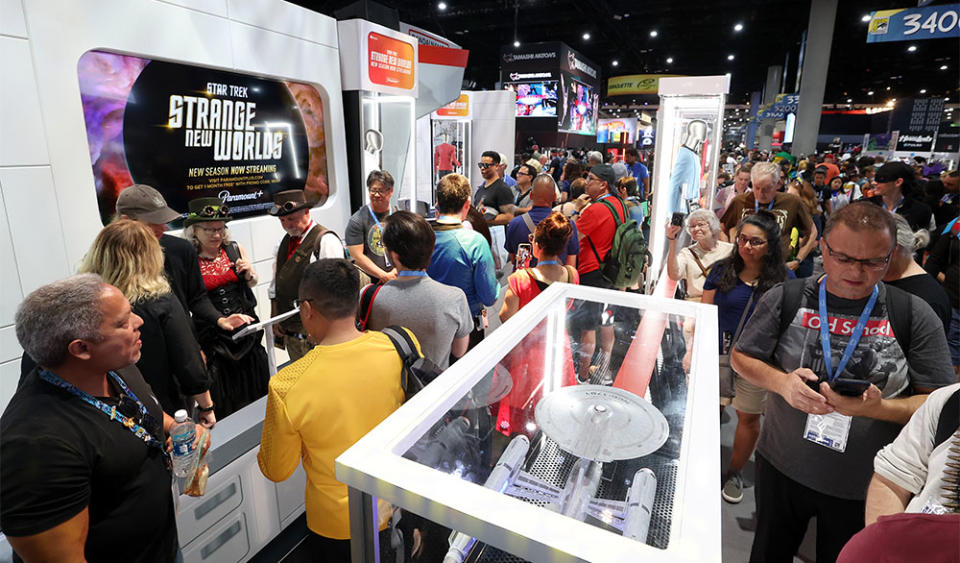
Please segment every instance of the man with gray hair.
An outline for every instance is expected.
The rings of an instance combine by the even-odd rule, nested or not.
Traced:
[[[26,561],[73,561],[83,556],[90,561],[174,561],[178,548],[169,459],[164,444],[173,419],[166,415],[135,365],[141,355],[140,328],[143,323],[122,293],[95,274],[81,274],[43,286],[27,296],[16,311],[15,331],[22,348],[39,363],[26,376],[0,418],[0,527],[16,553]]]
[[[603,164],[603,155],[598,151],[589,151],[587,154],[587,169],[589,169],[596,165]]]
[[[753,191],[734,197],[721,219],[727,241],[733,241],[736,234],[736,228],[744,216],[766,209],[775,216],[781,229],[781,240],[787,267],[794,271],[813,250],[816,246],[818,232],[809,211],[800,198],[791,194],[777,191],[780,180],[780,169],[777,164],[766,162],[759,162],[750,169]],[[798,242],[801,238],[805,241],[802,245]]]

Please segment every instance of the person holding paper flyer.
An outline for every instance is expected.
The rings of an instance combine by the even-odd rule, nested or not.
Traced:
[[[789,561],[804,538],[810,517],[817,517],[817,561],[834,561],[845,543],[864,526],[864,499],[877,451],[892,440],[929,393],[954,381],[943,330],[931,308],[921,299],[881,283],[896,245],[894,217],[882,208],[866,202],[854,202],[835,213],[826,226],[821,242],[825,276],[788,281],[768,291],[760,300],[731,356],[732,367],[749,381],[771,391],[756,454],[757,527],[750,561]]]

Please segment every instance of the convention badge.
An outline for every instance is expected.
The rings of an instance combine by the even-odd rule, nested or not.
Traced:
[[[847,444],[852,418],[835,412],[823,415],[809,414],[804,432],[805,439],[833,450],[843,453]]]
[[[919,512],[923,514],[930,514],[941,515],[946,514],[949,512],[943,505],[938,502],[938,499],[930,499]]]

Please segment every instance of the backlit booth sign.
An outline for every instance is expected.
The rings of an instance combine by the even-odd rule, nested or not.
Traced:
[[[323,203],[329,195],[323,122],[324,104],[318,91],[312,85],[260,78],[248,75],[91,50],[79,58],[78,76],[100,215],[104,225],[112,219],[119,191],[135,183],[148,184],[159,190],[173,209],[185,211],[189,200],[199,197],[218,197],[229,205],[233,218],[260,215],[271,206],[274,192],[303,187],[310,202]]]
[[[344,90],[360,90],[416,97],[418,93],[417,66],[419,45],[417,40],[409,35],[360,19],[353,19],[338,22],[338,31],[341,37],[341,77]]]
[[[470,106],[469,95],[466,93],[461,93],[459,97],[454,101],[436,110],[434,116],[440,118],[469,118],[470,114]]]
[[[637,74],[612,77],[607,80],[607,96],[654,94],[658,92],[659,78],[677,76],[681,75],[667,74]]]
[[[637,123],[636,118],[598,119],[597,134],[597,143],[616,143],[631,144],[636,141]]]

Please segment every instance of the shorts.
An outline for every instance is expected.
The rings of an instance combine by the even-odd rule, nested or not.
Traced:
[[[732,400],[732,406],[737,410],[749,414],[762,414],[764,410],[767,397],[767,390],[753,384],[738,374],[734,374],[734,379],[735,395]]]
[[[953,366],[957,367],[960,366],[960,310],[956,309],[952,309],[952,313],[950,325],[947,337],[948,346]]]
[[[570,316],[570,325],[572,329],[584,331],[594,330],[601,326],[603,320],[604,304],[600,302],[590,301],[576,300],[574,304],[574,309]],[[599,269],[580,275],[580,285],[603,288],[607,289],[612,288],[612,284],[604,279]]]

